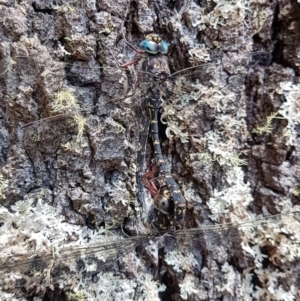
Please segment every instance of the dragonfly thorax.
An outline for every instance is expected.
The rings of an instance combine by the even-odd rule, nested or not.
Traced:
[[[168,51],[168,45],[166,41],[162,40],[162,39],[159,35],[155,34],[150,34],[146,36],[146,39],[141,42],[139,46],[141,51],[145,52],[149,54],[159,54],[157,53],[166,54]]]
[[[158,73],[154,73],[154,75],[152,79],[153,82],[155,83],[159,83],[163,84],[165,81],[169,76],[170,75],[166,72],[156,72]]]
[[[142,62],[141,66],[141,70],[152,74],[151,79],[153,81],[154,81],[158,82],[163,81],[169,77],[170,73],[168,62],[166,56],[162,55],[159,55],[155,56],[147,56]]]

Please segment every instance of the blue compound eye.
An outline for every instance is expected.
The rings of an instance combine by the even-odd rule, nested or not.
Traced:
[[[163,54],[166,54],[168,51],[168,46],[167,41],[166,43],[163,39],[159,44],[159,52]]]
[[[139,46],[142,51],[152,54],[163,53],[161,54],[166,54],[168,51],[168,44],[164,40],[154,41],[149,38],[142,41]]]
[[[147,53],[156,54],[159,52],[159,48],[158,44],[152,41],[147,40],[143,40],[140,44],[140,46],[139,46],[141,50],[147,52]]]

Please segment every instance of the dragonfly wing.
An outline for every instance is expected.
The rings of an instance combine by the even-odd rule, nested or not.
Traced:
[[[288,223],[290,219],[300,219],[300,212],[294,212],[290,213],[285,213],[263,217],[251,220],[248,220],[244,222],[237,222],[221,224],[219,225],[203,226],[196,228],[175,231],[177,237],[177,235],[184,237],[190,237],[193,239],[199,237],[199,242],[205,241],[200,237],[207,237],[213,240],[221,235],[222,237],[226,233],[238,231],[241,233],[241,231],[257,231],[260,227],[264,227],[274,225],[281,227]]]
[[[110,270],[113,265],[117,262],[117,260],[123,257],[127,254],[132,251],[138,246],[142,245],[144,243],[149,241],[149,236],[139,236],[137,237],[122,239],[119,237],[114,238],[110,238],[107,242],[99,243],[69,248],[64,248],[59,251],[56,255],[55,264],[67,264],[67,266],[76,268],[80,260],[81,265],[84,270],[88,269],[90,271],[94,273],[102,271],[106,271]]]
[[[238,61],[234,64],[235,60],[230,57],[223,61],[223,67],[226,71],[228,75],[226,82],[231,91],[233,91],[240,94],[244,87],[246,78],[247,78],[247,74],[251,68],[253,68],[256,66],[261,66],[265,67],[270,65],[272,57],[269,53],[261,51],[257,51],[259,52],[254,52],[245,57],[245,60]]]
[[[146,235],[132,238],[122,239],[119,237],[110,237],[107,241],[99,243],[80,245],[70,247],[59,246],[42,253],[38,254],[23,251],[23,254],[8,254],[6,250],[1,250],[0,275],[0,284],[3,285],[9,281],[10,277],[16,277],[17,281],[10,282],[10,286],[15,286],[15,289],[22,288],[27,291],[34,286],[37,290],[38,283],[46,286],[58,284],[61,281],[66,281],[65,277],[67,272],[68,279],[76,279],[96,274],[100,272],[108,272],[114,267],[118,260],[133,250],[138,246],[149,241],[150,237]]]
[[[237,276],[241,285],[247,282],[247,277],[258,277],[266,271],[271,274],[274,270],[278,271],[279,262],[282,260],[293,282],[295,262],[288,263],[287,257],[291,252],[286,250],[288,245],[291,250],[299,250],[299,242],[292,237],[298,235],[300,212],[294,212],[247,221],[243,223],[236,223],[213,226],[202,226],[198,228],[176,231],[166,236],[164,240],[165,252],[162,257],[161,261],[168,274],[170,282],[178,281],[181,297],[185,291],[185,284],[189,283],[196,290],[188,292],[192,301],[197,298],[192,295],[198,296],[204,292],[203,296],[212,300],[220,300],[225,292],[220,287],[227,287],[225,294],[235,289]]]
[[[88,90],[94,95],[88,96],[94,98],[91,103],[96,103],[100,100],[105,103],[110,102],[122,104],[122,101],[131,99],[130,103],[139,104],[140,92],[139,83],[143,81],[143,88],[145,92],[153,84],[152,77],[154,76],[149,73],[129,68],[111,67],[110,66],[100,67],[98,62],[94,59],[87,61],[77,61],[72,63],[55,61],[50,58],[46,58],[42,61],[33,56],[27,55],[8,57],[0,61],[0,77],[5,78],[7,83],[7,89],[14,91],[19,90],[20,83],[25,86],[27,81],[31,83],[41,76],[47,77],[51,86],[53,91],[57,90],[57,92],[67,89],[72,89],[76,92],[80,92],[80,88]],[[47,74],[42,74],[46,66]],[[16,76],[18,73],[18,79]]]
[[[171,104],[176,107],[177,111],[188,105],[192,103],[202,101],[207,95],[209,89],[213,89],[216,79],[220,77],[220,65],[212,64],[206,64],[204,65],[188,68],[172,74],[165,83],[162,88],[164,93],[166,96],[166,102]]]
[[[270,65],[272,60],[272,56],[270,53],[262,51],[259,51],[251,53],[250,58],[248,64],[248,66],[268,66]]]
[[[108,66],[104,67],[98,67],[98,63],[93,59],[88,62],[83,62],[65,63],[66,74],[66,78],[70,84],[73,84],[77,86],[92,86],[97,88],[99,94],[101,93],[102,98],[106,99],[106,102],[112,102],[121,105],[124,100],[128,100],[134,104],[138,103],[139,105],[141,95],[139,94],[147,93],[149,88],[153,83],[154,79],[152,74],[141,70],[135,70],[131,68],[112,67]],[[142,88],[140,86],[142,82]]]
[[[142,219],[143,221],[146,217],[145,213],[146,209],[146,204],[144,188],[143,181],[142,181],[144,173],[144,169],[146,152],[146,146],[148,137],[150,122],[150,120],[145,111],[142,107],[143,112],[142,117],[140,132],[139,144],[138,149],[137,162],[137,166],[138,170],[137,171],[137,190],[138,200],[142,208]]]
[[[292,242],[297,243],[297,240],[293,240],[293,232],[296,229],[290,229],[290,235],[287,230],[292,225],[299,225],[298,221],[300,217],[300,212],[294,212],[290,213],[285,213],[272,216],[268,216],[243,222],[226,224],[221,225],[203,226],[198,228],[181,230],[176,231],[172,234],[166,236],[167,239],[165,243],[169,252],[176,249],[187,254],[189,253],[195,253],[194,250],[201,250],[202,253],[211,253],[215,258],[215,253],[223,247],[223,254],[226,249],[227,256],[235,256],[237,259],[242,257],[245,259],[249,260],[249,254],[253,257],[253,253],[245,252],[249,243],[252,246],[259,243],[261,248],[263,247],[280,244],[282,238],[281,231],[287,232],[287,236],[291,236]],[[243,260],[236,261],[242,269]]]
[[[92,84],[96,84],[101,82],[100,79],[102,72],[103,74],[103,69],[101,69],[95,59],[91,60],[87,62],[83,61],[77,61],[73,63],[67,64],[69,63],[65,63],[66,78],[72,83],[72,82],[76,80],[76,85],[79,81],[80,84],[85,85]],[[121,73],[120,69],[115,71],[119,71],[119,73]],[[108,73],[109,71],[109,67],[107,71]]]
[[[168,83],[164,87],[167,97],[174,105],[185,102],[187,104],[191,101],[201,101],[202,98],[209,97],[209,93],[215,93],[212,89],[219,90],[226,89],[223,91],[237,96],[241,94],[243,89],[247,72],[246,66],[250,67],[258,65],[265,66],[271,62],[271,54],[264,52],[255,52],[248,55],[245,61],[246,62],[235,64],[231,58],[218,63],[209,63],[184,69],[174,73],[168,78]],[[211,89],[208,94],[209,87]]]

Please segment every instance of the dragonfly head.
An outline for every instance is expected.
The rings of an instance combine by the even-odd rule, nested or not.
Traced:
[[[162,40],[162,39],[159,35],[155,34],[150,34],[146,36],[145,40],[142,41],[139,46],[141,51],[146,52],[150,54],[158,54],[156,53],[166,54],[168,51],[168,45],[166,41]]]

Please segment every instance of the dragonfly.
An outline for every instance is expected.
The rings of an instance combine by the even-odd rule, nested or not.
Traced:
[[[144,170],[145,147],[147,134],[149,131],[149,126],[151,123],[151,130],[155,159],[159,169],[159,175],[165,182],[168,188],[168,192],[172,198],[174,211],[172,215],[174,216],[170,222],[170,225],[173,226],[173,219],[177,225],[184,220],[185,208],[185,201],[177,183],[174,180],[172,176],[168,171],[167,166],[163,157],[160,145],[158,122],[159,120],[158,116],[159,110],[163,101],[163,96],[161,93],[159,81],[170,74],[169,68],[164,56],[161,56],[167,53],[167,44],[158,34],[149,34],[144,41],[141,42],[140,47],[144,52],[152,55],[142,61],[142,70],[155,76],[155,85],[149,89],[149,95],[142,101],[143,105],[144,119],[142,130],[140,136],[141,149],[138,153],[139,170],[137,174],[138,194],[141,197],[142,201],[140,201],[141,205],[145,207],[143,199],[142,181]],[[170,214],[165,210],[166,206],[165,204],[164,207],[158,206],[157,216],[154,221],[148,222],[151,224],[155,223],[158,225],[154,228],[161,230],[167,230],[166,222],[160,223],[161,218],[159,214],[163,213],[163,217]],[[165,193],[164,201],[159,204],[164,204],[165,202],[169,202],[170,197]],[[135,50],[139,53],[142,51]],[[168,209],[171,206],[167,205]]]
[[[1,248],[0,269],[0,281],[3,292],[13,290],[13,297],[43,296],[54,290],[57,285],[65,290],[73,290],[79,297],[83,288],[86,293],[81,296],[90,300],[97,300],[100,296],[109,300],[120,297],[121,293],[129,299],[133,299],[134,293],[146,300],[159,300],[157,295],[164,300],[170,293],[172,300],[195,300],[197,296],[207,300],[230,297],[242,298],[248,291],[232,291],[236,284],[233,280],[231,274],[244,267],[247,261],[247,268],[252,261],[253,269],[246,272],[253,277],[269,265],[271,272],[281,260],[286,261],[293,256],[285,247],[295,250],[299,249],[300,238],[298,233],[300,218],[300,211],[292,211],[276,215],[262,217],[252,220],[214,225],[200,225],[196,228],[165,232],[161,235],[147,233],[132,237],[125,237],[119,233],[114,235],[108,231],[98,230],[96,241],[67,242],[53,243],[49,241],[39,248],[33,244],[24,249],[26,242],[21,240],[5,248]],[[146,266],[155,271],[152,276],[145,274],[143,278],[140,273]],[[164,283],[175,289],[172,293],[164,292],[165,288]],[[229,260],[236,267],[235,271],[224,263]],[[85,240],[91,239],[92,231],[87,235],[85,231]],[[209,269],[201,267],[205,261]],[[260,286],[264,287],[264,283],[256,284],[258,290]],[[251,287],[245,275],[244,282]],[[176,278],[180,283],[171,284]],[[120,275],[121,270],[126,276],[125,278]],[[214,285],[209,285],[208,281],[212,281]],[[226,256],[228,251],[231,259]],[[166,277],[170,278],[167,282]],[[202,285],[199,280],[203,281]]]
[[[88,61],[81,61],[73,63],[53,62],[48,75],[58,94],[66,98],[60,103],[54,104],[54,111],[61,113],[55,116],[48,117],[51,105],[53,111],[53,104],[41,105],[41,112],[35,109],[26,116],[23,121],[30,125],[36,122],[32,120],[40,119],[39,125],[46,119],[50,121],[59,117],[71,116],[78,126],[78,136],[82,136],[83,128],[86,127],[85,121],[88,117],[91,122],[96,121],[92,116],[109,114],[114,117],[108,121],[111,127],[115,127],[122,136],[125,130],[123,124],[128,128],[132,127],[132,121],[128,116],[132,115],[132,111],[137,112],[145,111],[144,99],[150,96],[149,91],[159,91],[160,95],[164,95],[163,104],[151,110],[148,115],[143,114],[138,123],[142,125],[142,131],[140,135],[140,149],[137,156],[138,169],[136,178],[138,189],[138,199],[141,206],[141,216],[144,221],[147,216],[144,198],[143,184],[141,179],[144,172],[145,156],[145,151],[151,119],[149,114],[153,115],[152,126],[153,133],[158,133],[157,125],[159,121],[158,113],[161,108],[162,121],[167,123],[167,130],[169,137],[174,135],[184,143],[187,139],[187,131],[182,130],[185,126],[183,122],[174,115],[170,115],[169,111],[175,110],[180,111],[195,102],[199,102],[206,97],[207,89],[213,87],[216,79],[220,79],[224,84],[224,89],[231,91],[233,97],[240,95],[245,78],[240,74],[229,74],[224,68],[222,62],[191,67],[169,74],[168,72],[160,75],[154,74],[142,67],[138,68],[133,73],[127,72],[124,68],[108,67],[98,67],[95,59]],[[40,63],[32,56],[16,56],[18,57],[2,60],[0,74],[5,76],[14,73],[14,69],[20,73],[23,83],[42,73],[48,63],[46,59]],[[51,132],[50,136],[41,134],[39,130],[34,134],[29,130],[25,131],[25,145],[31,145],[33,140],[38,142],[41,152],[55,152],[62,144],[68,147],[70,138],[66,132],[72,132],[70,126],[64,128],[65,135],[54,130],[51,124],[47,130]],[[163,163],[159,167],[162,180],[169,185],[173,201],[173,216],[178,214],[174,214],[177,208],[181,208],[178,212],[183,212],[185,202],[181,192],[171,173],[167,169],[167,164]],[[74,84],[82,101],[87,102],[83,108],[72,102],[72,93],[66,93],[63,80],[70,85]],[[251,53],[251,63],[266,65],[270,62],[270,56],[263,52]],[[159,137],[155,134],[152,138],[157,162],[164,161],[160,147]],[[98,118],[96,133],[106,126],[100,124]],[[36,66],[30,69],[35,74],[28,74],[28,66]],[[98,98],[96,106],[91,98]],[[46,138],[52,141],[50,148]],[[17,85],[9,88],[18,89]],[[122,112],[119,110],[118,106],[122,106]],[[158,210],[157,215],[164,210]],[[136,62],[141,59],[137,57]],[[39,113],[42,118],[37,117]],[[167,106],[168,110],[163,111]],[[48,127],[43,125],[44,129]],[[179,219],[183,219],[182,215]]]
[[[45,77],[45,86],[42,90],[48,93],[49,99],[53,100],[53,94],[66,94],[62,102],[68,100],[71,106],[57,102],[54,107],[59,108],[60,116],[51,116],[56,120],[49,125],[43,120],[25,128],[24,139],[25,149],[32,162],[40,162],[40,157],[52,158],[51,154],[59,154],[63,156],[62,143],[68,149],[75,150],[68,144],[71,135],[77,140],[78,134],[68,123],[61,133],[61,118],[68,116],[73,120],[80,120],[80,117],[90,117],[89,123],[84,126],[93,130],[90,138],[94,139],[94,133],[100,133],[104,131],[106,136],[112,132],[117,133],[118,138],[124,140],[125,127],[132,128],[132,111],[141,112],[140,99],[150,94],[148,90],[158,85],[163,94],[167,95],[163,109],[168,106],[180,111],[194,102],[202,100],[204,93],[202,87],[213,87],[215,78],[221,78],[224,84],[224,89],[231,91],[233,96],[237,97],[241,91],[244,78],[240,75],[234,75],[224,72],[222,64],[209,64],[192,67],[173,73],[163,78],[157,78],[152,74],[143,70],[134,70],[132,74],[119,68],[111,67],[100,68],[95,60],[73,63],[59,62],[45,59],[41,62],[32,56],[19,56],[2,62],[1,74],[15,79],[6,88],[13,91],[19,89],[17,84],[22,83],[21,88],[39,75]],[[147,243],[152,240],[158,240],[159,245],[162,236],[149,235],[126,239],[121,243],[114,242],[112,246],[107,244],[109,252],[101,251],[102,246],[98,245],[99,249],[94,249],[94,252],[105,253],[109,268],[113,259],[122,257],[125,253],[143,242]],[[20,114],[20,122],[28,124],[38,119],[48,118],[52,106],[43,97],[38,97],[40,104],[39,109],[35,108],[27,114]],[[174,116],[162,111],[165,121],[179,139],[185,139],[186,135],[180,128],[179,120]],[[63,258],[62,254],[66,254],[72,258],[71,253],[77,253],[76,249],[57,252],[55,247],[43,255],[55,269],[56,258]],[[66,85],[78,85],[77,92],[86,106],[86,112],[71,101],[73,93],[67,93]],[[118,191],[124,191],[121,181],[115,178],[122,177],[121,172],[111,175],[107,173],[108,182]],[[98,150],[95,142],[93,142],[96,162],[105,161],[103,155],[104,151]],[[178,229],[173,236],[180,240],[184,240],[192,231],[178,232]],[[255,61],[267,61],[265,54],[261,53],[251,54]],[[90,214],[74,200],[74,208],[84,215]],[[99,220],[103,219],[103,213],[97,208],[92,212]],[[122,161],[116,156],[116,163],[109,165],[107,170],[118,167]],[[121,214],[122,210],[113,205],[116,213],[113,218]],[[201,232],[194,232],[192,240],[197,242],[197,235],[201,237]],[[67,163],[61,158],[59,172]],[[55,87],[54,91],[47,91],[48,83]],[[110,191],[109,199],[115,200],[117,196]],[[19,71],[20,81],[16,80],[15,70]],[[136,81],[141,81],[141,87],[135,89]],[[166,233],[167,240],[173,241],[171,234]],[[99,124],[99,119],[93,118],[98,115],[104,116]],[[31,258],[23,260],[24,264],[32,262]],[[20,267],[18,263],[12,263],[10,267]],[[28,73],[27,65],[31,66],[32,74]],[[97,98],[97,105],[94,107],[94,98]],[[33,284],[35,291],[41,289]],[[32,128],[42,130],[36,133]],[[34,263],[40,263],[37,258]],[[41,281],[38,275],[37,282]],[[130,196],[124,192],[128,199]],[[23,92],[26,97],[26,89]],[[77,159],[81,158],[79,153]],[[111,252],[111,256],[106,254]],[[109,117],[105,117],[106,113]]]
[[[167,230],[168,222],[172,227],[174,223],[177,227],[184,221],[185,209],[185,201],[177,183],[175,181],[169,171],[161,150],[158,125],[159,121],[159,111],[163,103],[170,102],[175,104],[176,97],[189,98],[195,98],[192,90],[185,87],[180,87],[178,95],[173,91],[178,91],[176,87],[179,74],[182,78],[182,72],[185,72],[185,79],[197,83],[203,83],[204,81],[199,74],[199,66],[194,68],[193,67],[170,74],[169,67],[166,56],[168,49],[167,43],[157,34],[149,34],[140,44],[139,50],[135,49],[132,45],[128,44],[133,50],[139,54],[147,54],[146,58],[140,57],[123,66],[127,66],[141,60],[141,67],[139,68],[143,73],[143,81],[154,83],[145,89],[146,93],[142,99],[143,115],[143,121],[142,130],[140,136],[140,148],[138,155],[139,170],[137,174],[138,194],[140,198],[140,203],[142,207],[142,212],[144,212],[145,205],[142,180],[144,171],[145,145],[150,124],[155,159],[158,167],[158,176],[165,182],[168,189],[169,195],[165,194],[158,204],[156,213],[157,217],[150,224],[156,224],[155,228]],[[209,70],[209,66],[205,66],[205,80],[211,82],[215,74]],[[164,217],[171,215],[171,218],[167,223]],[[183,96],[185,92],[188,96]]]

